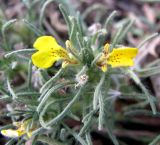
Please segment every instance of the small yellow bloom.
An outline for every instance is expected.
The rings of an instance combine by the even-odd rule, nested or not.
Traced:
[[[103,53],[99,60],[98,59],[97,65],[101,68],[103,72],[106,72],[107,70],[107,66],[108,64],[111,65],[112,68],[119,67],[133,66],[134,64],[133,58],[136,57],[137,53],[138,53],[138,49],[137,48],[123,47],[118,48],[114,48],[112,52],[109,52],[109,47],[111,46],[107,43],[104,47]]]
[[[27,120],[23,122],[14,122],[13,125],[17,127],[17,129],[13,129],[1,130],[1,134],[8,137],[13,138],[20,137],[24,135],[25,134],[27,134],[28,137],[31,137],[32,133],[32,130],[27,131],[26,129],[29,122],[29,120]]]
[[[25,134],[25,132],[20,130],[6,129],[8,130],[3,130],[2,129],[1,134],[8,137],[13,138],[19,137]]]
[[[62,68],[68,65],[69,64],[77,64],[78,62],[74,59],[70,57],[70,53],[58,44],[55,38],[51,36],[42,36],[38,38],[37,38],[36,42],[35,40],[33,47],[34,46],[38,51],[32,55],[32,61],[34,65],[40,68],[48,68],[52,66],[55,62],[59,60],[63,60]],[[67,42],[68,44],[68,41]]]

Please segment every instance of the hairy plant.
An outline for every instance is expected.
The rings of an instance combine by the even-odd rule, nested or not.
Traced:
[[[109,43],[105,41],[109,26],[112,22],[113,17],[116,15],[116,11],[112,12],[99,29],[94,29],[90,32],[85,23],[84,19],[89,11],[81,14],[74,9],[66,2],[62,0],[58,1],[60,11],[65,21],[68,28],[68,38],[65,44],[62,38],[53,29],[52,33],[46,34],[43,25],[45,21],[45,11],[47,7],[54,0],[49,0],[42,2],[36,0],[32,2],[23,1],[27,7],[29,12],[25,19],[21,20],[16,19],[4,21],[1,26],[2,34],[1,48],[4,54],[0,59],[0,68],[3,76],[0,80],[0,100],[6,103],[6,110],[0,114],[11,118],[11,123],[1,127],[1,134],[11,138],[6,145],[13,144],[22,145],[28,141],[38,145],[39,143],[53,145],[75,144],[92,145],[93,141],[91,133],[96,130],[109,133],[107,135],[115,145],[124,144],[116,136],[115,130],[119,127],[115,123],[128,115],[136,113],[147,113],[155,115],[159,114],[156,109],[156,98],[149,92],[141,81],[140,76],[149,76],[160,73],[158,66],[151,66],[144,69],[136,66],[134,60],[140,47],[158,35],[157,33],[144,40],[139,46],[129,47],[123,46],[123,41],[127,33],[131,28],[134,22],[128,19],[119,27]],[[13,50],[13,43],[11,39],[19,34],[12,36],[8,34],[14,31],[14,26],[16,23],[23,24],[23,29],[21,32],[27,31],[25,36],[19,36],[27,45],[18,50]],[[118,99],[134,100],[137,103],[129,106],[121,112],[116,109]],[[40,17],[38,23],[32,20],[35,15],[33,9],[37,3],[41,3],[42,7],[40,11]],[[159,136],[149,144],[152,145],[159,141]],[[133,80],[135,85],[129,85],[128,80]],[[16,77],[21,81],[16,84]],[[71,12],[66,12],[68,7]],[[145,107],[150,105],[150,110]]]

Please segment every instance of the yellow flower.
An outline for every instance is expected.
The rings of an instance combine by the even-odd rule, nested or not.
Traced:
[[[19,137],[25,134],[23,131],[19,130],[7,129],[8,130],[3,130],[2,129],[1,134],[8,137],[13,138]]]
[[[1,134],[8,137],[13,138],[20,137],[24,135],[25,134],[27,134],[28,137],[31,137],[32,135],[32,130],[27,131],[27,126],[30,120],[27,120],[23,122],[14,122],[13,125],[17,127],[17,129],[13,129],[1,130]]]
[[[100,58],[97,62],[97,65],[101,68],[103,72],[106,72],[107,70],[107,64],[111,65],[112,68],[119,67],[133,66],[134,64],[133,58],[136,57],[137,53],[138,53],[138,49],[137,48],[123,47],[118,48],[114,48],[112,52],[109,52],[109,47],[111,46],[107,43],[108,44],[105,44],[102,56]]]
[[[62,67],[66,67],[66,65],[71,64],[76,64],[78,63],[69,52],[59,45],[54,37],[50,36],[42,36],[38,38],[37,38],[36,42],[35,40],[33,47],[34,46],[38,51],[32,55],[32,61],[34,65],[40,68],[48,68],[52,66],[55,62],[59,60],[63,60]],[[69,43],[69,41],[66,42]]]

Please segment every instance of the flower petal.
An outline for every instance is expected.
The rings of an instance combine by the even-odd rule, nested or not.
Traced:
[[[125,57],[128,57],[133,58],[137,55],[138,51],[138,49],[136,48],[124,47],[120,47],[122,48],[114,48],[112,52],[111,51],[110,56],[115,56],[120,57],[118,56],[123,57],[121,56]]]
[[[108,55],[107,64],[109,64],[113,67],[128,66],[133,66],[134,64],[133,58],[135,57],[138,51],[138,49],[136,48],[117,48],[119,49],[115,49]]]
[[[134,61],[130,58],[122,58],[114,60],[109,60],[107,63],[111,65],[113,67],[118,67],[129,66],[133,66],[134,65]]]
[[[24,132],[19,130],[7,129],[8,130],[3,130],[2,129],[1,134],[8,137],[13,138],[19,137],[25,134]]]
[[[52,49],[52,53],[55,57],[56,56],[60,58],[69,59],[69,53],[63,48],[59,48],[61,47]]]
[[[32,61],[34,65],[40,68],[48,68],[52,66],[54,62],[58,60],[59,56],[58,58],[56,55],[53,54],[53,56],[51,51],[39,51],[35,53],[34,53],[31,58],[32,58]]]
[[[51,48],[57,48],[61,47],[57,42],[55,38],[51,36],[42,36],[38,38],[37,38],[33,45],[33,47],[37,49],[38,50],[51,50]]]
[[[103,65],[102,67],[101,65],[101,70],[104,72],[108,71],[107,70],[107,65]]]
[[[104,47],[103,53],[105,54],[103,55],[107,55],[109,53],[109,49],[110,45],[109,43],[106,43]]]

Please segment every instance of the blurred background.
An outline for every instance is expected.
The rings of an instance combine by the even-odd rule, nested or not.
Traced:
[[[64,4],[71,15],[75,15],[75,11],[79,11],[84,22],[84,26],[87,27],[87,34],[93,33],[101,29],[107,17],[116,9],[117,13],[114,17],[108,29],[104,42],[110,42],[120,25],[124,23],[129,19],[133,20],[135,22],[122,43],[127,46],[135,47],[139,46],[144,39],[150,36],[157,36],[157,33],[160,33],[160,1],[156,0],[67,0],[59,0]],[[45,1],[46,0],[0,0],[0,28],[2,29],[3,24],[8,21],[14,19],[18,19],[15,23],[7,29],[6,38],[7,41],[10,46],[11,50],[18,50],[26,48],[31,48],[36,36],[34,32],[28,28],[28,26],[23,19],[27,20],[39,29],[43,29],[46,34],[55,36],[61,44],[68,38],[67,31],[67,27],[59,10],[57,2],[50,2],[47,7],[44,13],[42,25],[39,25],[40,17],[40,12]],[[124,145],[146,145],[153,139],[160,134],[160,114],[153,115],[148,105],[146,107],[144,103],[140,103],[136,100],[131,98],[127,99],[122,97],[117,100],[115,107],[116,112],[126,115],[115,121],[115,134]],[[157,111],[160,107],[159,101],[160,97],[160,37],[154,37],[139,49],[139,53],[135,61],[137,72],[141,78],[141,80],[149,91],[157,100]],[[105,132],[95,130],[92,135],[94,145],[112,145],[112,143]],[[0,101],[0,126],[7,125],[11,119],[5,116],[7,102],[3,101]],[[13,86],[21,86],[25,80],[25,75],[19,70],[14,71],[12,83]],[[152,63],[156,64],[154,73],[151,69],[147,74],[142,71],[138,71],[138,68],[145,68]],[[9,50],[4,50],[3,40],[0,36],[0,60],[1,62],[4,55]],[[138,90],[140,89],[129,78],[124,81],[131,85],[131,89]],[[5,77],[4,68],[1,64],[0,69],[0,82],[2,83]],[[6,138],[0,136],[0,144],[3,145]],[[72,122],[75,127],[78,122]],[[124,84],[121,89],[126,90]],[[135,94],[129,94],[129,90],[128,93],[130,96]],[[133,108],[135,112],[131,112]],[[130,111],[127,115],[126,111]],[[155,144],[160,145],[160,142]]]

